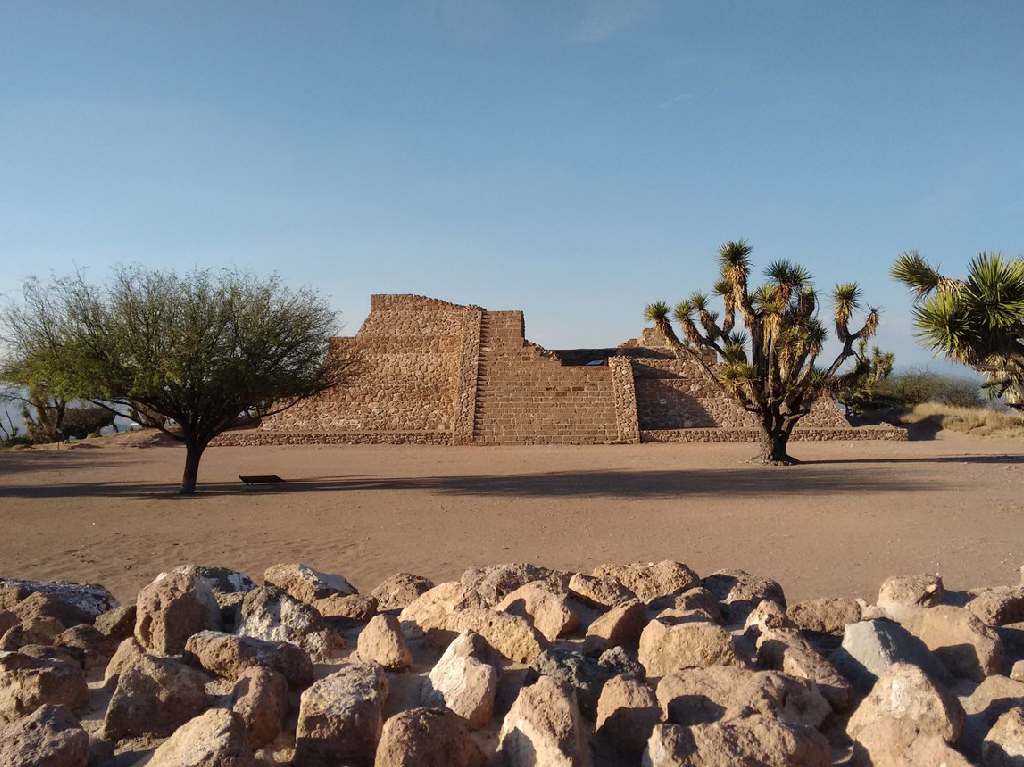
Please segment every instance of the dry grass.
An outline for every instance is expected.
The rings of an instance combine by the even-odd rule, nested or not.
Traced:
[[[937,428],[980,436],[1024,437],[1024,418],[1015,414],[982,407],[958,407],[936,402],[925,402],[915,406],[900,417],[900,424],[906,426],[918,426],[931,425]]]

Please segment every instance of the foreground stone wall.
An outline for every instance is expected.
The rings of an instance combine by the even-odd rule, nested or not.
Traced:
[[[494,444],[593,444],[650,441],[745,441],[756,438],[757,420],[721,391],[707,371],[693,359],[679,360],[654,328],[645,328],[642,336],[614,348],[549,351],[527,340],[522,311],[490,311],[413,295],[373,295],[370,314],[355,337],[334,339],[333,354],[353,365],[347,383],[264,421],[258,429],[221,435],[214,444],[231,445],[339,443]],[[803,439],[902,439],[906,435],[899,429],[852,429],[831,399],[821,397],[801,423]]]
[[[458,580],[437,584],[422,576],[398,572],[364,594],[344,577],[292,562],[268,567],[257,580],[228,568],[184,565],[155,577],[130,604],[120,606],[103,586],[0,578],[0,765],[7,767],[109,767],[146,762],[150,767],[364,766],[551,767],[621,766],[902,767],[1015,767],[1024,751],[1024,583],[951,592],[935,574],[896,575],[882,583],[875,601],[828,597],[790,603],[780,582],[732,568],[701,575],[681,561],[605,563],[588,572],[567,572],[525,562],[469,568]]]

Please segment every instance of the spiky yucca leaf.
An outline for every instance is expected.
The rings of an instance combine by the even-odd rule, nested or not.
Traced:
[[[746,349],[747,337],[745,333],[736,331],[730,333],[724,338],[723,351],[728,362],[737,362],[746,363]]]
[[[922,298],[938,288],[944,279],[938,271],[929,265],[925,259],[914,249],[903,253],[897,257],[890,270],[891,277],[911,288],[916,294],[918,299]]]
[[[841,283],[834,287],[833,293],[834,315],[836,323],[844,326],[848,323],[856,309],[860,307],[860,300],[861,292],[857,283]]]
[[[734,393],[738,391],[751,386],[756,379],[756,374],[753,367],[748,364],[737,362],[732,363],[728,363],[719,368],[718,373],[719,380],[727,390]]]
[[[745,283],[750,272],[750,254],[752,250],[746,240],[741,239],[736,241],[729,241],[720,246],[719,255],[722,278],[735,287],[738,283]]]
[[[674,318],[681,324],[688,321],[692,321],[692,317],[694,309],[692,305],[689,301],[681,301],[676,306],[673,313]]]
[[[1008,260],[998,253],[983,253],[971,260],[969,267],[969,277],[967,281],[968,300],[972,300],[983,313],[985,324],[993,328],[1007,328],[1020,325],[1024,316],[1024,259]]]
[[[666,320],[669,314],[669,307],[667,303],[663,301],[658,301],[648,304],[645,308],[645,320],[656,323]]]

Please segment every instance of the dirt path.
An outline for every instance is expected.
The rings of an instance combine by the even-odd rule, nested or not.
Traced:
[[[200,479],[205,492],[187,500],[172,494],[184,460],[180,447],[137,447],[91,442],[72,449],[0,452],[0,575],[102,582],[124,600],[159,571],[186,562],[227,565],[257,576],[270,563],[299,560],[328,571],[341,572],[366,591],[391,572],[406,570],[439,579],[453,578],[469,565],[521,560],[584,571],[603,561],[680,559],[704,574],[720,568],[742,568],[780,579],[791,599],[825,595],[873,596],[881,579],[896,572],[941,572],[951,587],[1017,582],[1016,567],[1024,562],[1024,442],[950,435],[930,442],[795,444],[792,452],[807,463],[791,469],[765,469],[741,463],[754,449],[749,445],[688,445],[475,447],[368,446],[213,448],[204,459]],[[278,488],[247,490],[236,480],[239,473],[276,473],[292,481]]]

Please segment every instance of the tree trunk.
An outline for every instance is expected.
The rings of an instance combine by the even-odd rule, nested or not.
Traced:
[[[765,465],[780,466],[786,466],[796,464],[797,460],[788,455],[787,450],[790,431],[780,427],[762,426],[761,443],[761,449],[757,461]]]
[[[194,441],[186,441],[186,460],[180,490],[180,495],[191,495],[195,493],[197,483],[198,469],[201,457],[205,449],[205,445]]]

